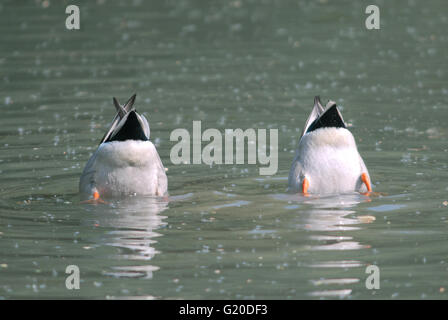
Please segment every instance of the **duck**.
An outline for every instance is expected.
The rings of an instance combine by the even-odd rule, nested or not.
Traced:
[[[79,190],[82,197],[94,202],[104,202],[103,197],[117,197],[133,195],[154,196],[167,197],[168,183],[165,169],[155,146],[150,140],[150,126],[144,115],[138,113],[134,106],[136,93],[122,106],[114,96],[113,103],[117,112],[109,128],[101,140],[98,147],[86,164],[79,181]]]
[[[347,127],[335,102],[330,100],[324,108],[318,95],[314,100],[314,106],[306,122],[300,138],[297,150],[290,169],[288,180],[289,190],[293,192],[299,192],[305,195],[316,194],[344,194],[356,192],[367,194],[372,192],[372,184],[368,170],[358,150],[354,137]]]

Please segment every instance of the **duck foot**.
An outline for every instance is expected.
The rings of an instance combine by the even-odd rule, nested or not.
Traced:
[[[367,192],[362,192],[359,194],[365,195],[363,196],[374,197],[386,196],[389,194],[382,192],[376,192],[371,191]]]
[[[81,201],[82,204],[107,204],[109,203],[101,199],[99,194],[96,190],[93,194],[93,198],[92,199],[84,200],[86,201]]]

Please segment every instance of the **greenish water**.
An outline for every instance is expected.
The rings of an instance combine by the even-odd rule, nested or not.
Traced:
[[[445,1],[356,1],[222,1],[200,2],[180,0],[153,3],[140,1],[81,1],[81,30],[65,30],[65,4],[54,1],[3,1],[0,5],[0,298],[6,298],[306,299],[331,298],[364,299],[447,299],[448,289],[448,205],[447,130],[448,74],[448,13]],[[151,136],[168,171],[170,201],[133,197],[95,206],[80,203],[77,184],[82,170],[114,115],[112,95],[123,101],[137,91],[137,109],[146,115],[151,125]],[[301,130],[316,94],[337,101],[356,139],[380,198],[357,195],[306,198],[286,193],[287,177]],[[273,177],[259,176],[257,165],[171,165],[169,135],[175,128],[192,128],[192,120],[202,120],[203,128],[279,128],[279,170]],[[376,3],[381,9],[381,29],[369,31],[364,27],[365,6]],[[81,290],[65,289],[65,267],[74,263],[81,269]],[[366,290],[366,267],[372,263],[380,268],[380,290]]]

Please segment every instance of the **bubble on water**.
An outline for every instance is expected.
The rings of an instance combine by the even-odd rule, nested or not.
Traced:
[[[196,25],[192,24],[188,25],[182,27],[181,35],[184,35],[188,33],[192,33],[196,31],[197,29]]]
[[[284,36],[288,34],[288,30],[283,28],[279,28],[278,30],[277,28],[276,34],[279,36]]]
[[[307,82],[304,87],[306,89],[312,89],[313,88],[313,84],[311,82]]]
[[[237,32],[241,31],[243,27],[242,26],[240,23],[235,23],[237,24],[232,24],[230,27],[230,31],[233,32]]]

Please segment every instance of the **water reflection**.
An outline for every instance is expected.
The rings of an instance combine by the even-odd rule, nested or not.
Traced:
[[[369,244],[361,243],[354,238],[351,231],[362,230],[362,224],[369,223],[374,221],[374,217],[364,216],[357,215],[356,207],[359,203],[371,200],[367,197],[357,194],[352,194],[348,195],[343,195],[327,197],[317,197],[304,200],[304,204],[308,205],[309,209],[305,211],[301,228],[313,231],[309,238],[314,244],[307,245],[306,249],[314,251],[338,251],[342,252],[370,248]],[[348,297],[352,292],[351,286],[361,281],[358,277],[336,277],[330,278],[311,279],[310,281],[318,289],[308,292],[310,296],[323,298],[328,297],[337,297],[341,298]],[[358,268],[366,264],[356,260],[347,260],[347,255],[343,253],[343,259],[334,261],[319,261],[309,266],[312,268],[330,268],[337,269]]]
[[[119,248],[119,253],[109,258],[116,260],[119,265],[109,267],[113,270],[104,274],[117,277],[152,278],[154,272],[160,268],[147,262],[153,259],[155,255],[159,253],[154,247],[156,240],[161,234],[155,231],[166,223],[162,221],[166,217],[159,214],[168,208],[168,202],[160,198],[148,197],[133,197],[124,199],[115,200],[107,205],[88,206],[88,210],[94,215],[86,220],[87,224],[98,226],[110,230],[103,233],[98,240],[99,244]],[[134,265],[118,263],[121,260],[133,261]]]
[[[306,265],[314,271],[312,277],[316,277],[316,271],[323,268],[324,272],[317,272],[317,274],[326,274],[326,277],[310,279],[310,283],[317,288],[308,293],[309,296],[322,298],[331,297],[343,298],[352,295],[352,286],[358,283],[362,280],[353,276],[347,277],[337,277],[340,273],[352,268],[363,268],[368,263],[352,258],[354,250],[362,250],[372,247],[366,243],[362,243],[355,238],[354,233],[364,230],[363,224],[375,222],[375,217],[368,215],[359,215],[358,205],[363,202],[371,202],[370,198],[360,194],[349,194],[334,196],[317,196],[281,195],[276,197],[288,201],[287,208],[292,209],[296,204],[299,213],[294,221],[297,228],[308,231],[307,236],[308,241],[301,247],[305,250],[315,253],[313,261]],[[316,253],[323,252],[323,254]]]
[[[351,195],[343,195],[328,197],[317,197],[305,200],[304,203],[310,205],[309,211],[307,210],[301,227],[306,230],[331,232],[334,231],[346,231],[359,230],[360,223],[368,222],[367,216],[352,216],[357,213],[354,209],[359,202],[366,201],[365,197],[357,194]],[[311,240],[319,241],[320,245],[311,245],[307,248],[311,250],[353,250],[371,247],[368,245],[360,245],[357,241],[353,241],[353,237],[345,234],[341,235],[330,235],[326,233],[320,233],[309,236]]]

